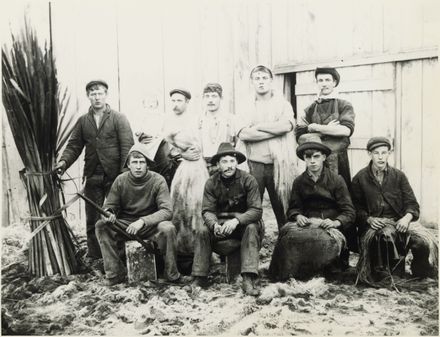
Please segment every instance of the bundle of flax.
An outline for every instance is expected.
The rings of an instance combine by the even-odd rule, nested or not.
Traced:
[[[9,52],[6,46],[2,46],[2,98],[16,146],[25,167],[21,176],[26,184],[30,215],[30,226],[32,231],[39,230],[32,238],[29,249],[29,269],[32,275],[41,276],[58,274],[68,275],[76,272],[80,265],[75,253],[74,236],[60,212],[60,190],[57,177],[53,170],[57,154],[67,140],[72,130],[73,115],[66,119],[65,114],[69,99],[66,92],[60,92],[51,50],[39,46],[35,32],[29,27],[29,23],[25,21],[25,27],[18,37],[12,36],[12,47]]]

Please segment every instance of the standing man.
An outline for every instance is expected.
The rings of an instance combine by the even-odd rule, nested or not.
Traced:
[[[261,201],[258,185],[254,177],[243,171],[237,169],[237,165],[245,161],[246,157],[241,153],[235,150],[230,143],[221,143],[216,154],[211,159],[212,164],[218,166],[218,171],[209,178],[205,185],[202,208],[202,213],[204,221],[204,225],[196,231],[194,260],[192,270],[193,284],[201,286],[206,285],[209,268],[209,263],[212,250],[216,251],[216,243],[221,240],[234,239],[241,240],[241,272],[243,279],[243,291],[247,294],[255,296],[260,293],[255,287],[255,282],[258,276],[259,250],[264,232]]]
[[[226,111],[220,106],[223,98],[223,90],[220,84],[216,83],[208,83],[203,90],[203,101],[206,107],[205,112],[199,117],[198,125],[201,142],[203,156],[207,164],[208,169],[211,175],[216,171],[216,166],[211,164],[211,159],[215,154],[220,144],[224,142],[228,142],[234,147],[236,143],[236,136],[234,115]]]
[[[327,163],[332,171],[341,175],[344,179],[349,189],[351,185],[351,180],[347,149],[350,143],[350,136],[353,134],[355,125],[355,115],[352,104],[345,100],[340,99],[335,91],[340,81],[340,76],[335,68],[324,67],[315,69],[315,77],[318,89],[318,94],[316,100],[309,106],[305,110],[305,115],[298,119],[298,125],[295,130],[297,139],[303,134],[308,133],[318,133],[321,138],[322,142],[332,150],[332,154],[327,159]]]
[[[245,143],[246,147],[250,172],[257,180],[260,190],[261,198],[267,189],[279,228],[285,224],[285,213],[289,204],[290,190],[294,179],[297,175],[297,170],[294,150],[296,144],[292,131],[295,124],[292,106],[279,94],[275,94],[272,89],[273,74],[269,68],[259,65],[252,70],[250,76],[255,91],[255,95],[246,109],[247,115],[240,116],[240,120],[245,122],[238,129],[238,137]]]
[[[106,104],[108,85],[104,80],[90,81],[86,86],[86,92],[91,104],[89,111],[78,119],[68,143],[56,167],[58,174],[63,174],[77,159],[85,146],[85,154],[84,177],[86,181],[84,194],[101,207],[114,180],[123,169],[128,152],[134,143],[132,132],[127,118],[122,114],[113,110]],[[100,217],[94,208],[86,203],[86,221],[88,257],[93,260],[103,257],[95,234],[95,225]]]
[[[137,235],[144,239],[150,239],[157,243],[160,252],[164,257],[164,273],[167,280],[176,283],[183,281],[177,269],[176,259],[177,255],[176,232],[174,225],[170,222],[172,214],[171,202],[167,185],[165,179],[157,173],[148,170],[146,148],[144,144],[135,144],[128,154],[127,163],[129,170],[119,175],[112,186],[104,207],[111,214],[96,223],[96,234],[103,253],[104,268],[106,273],[105,284],[110,286],[124,281],[126,276],[125,262],[119,248],[125,238],[112,229],[111,223],[115,222],[117,218],[125,227],[126,232],[132,235]]]
[[[418,203],[406,176],[403,172],[389,165],[388,161],[391,151],[391,143],[386,137],[372,137],[367,144],[367,150],[371,160],[368,166],[358,172],[353,179],[352,190],[353,200],[357,213],[357,220],[361,241],[360,259],[358,265],[359,279],[370,284],[375,284],[390,276],[395,271],[403,272],[405,268],[405,258],[407,253],[410,248],[414,257],[410,266],[414,277],[436,277],[438,272],[438,247],[436,238],[425,228],[417,222],[420,212]]]

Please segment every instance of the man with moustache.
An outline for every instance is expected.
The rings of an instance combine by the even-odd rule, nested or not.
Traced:
[[[340,80],[340,76],[338,72],[335,68],[327,67],[317,68],[315,71],[315,77],[318,90],[318,94],[316,100],[309,106],[305,110],[305,114],[300,118],[298,118],[298,124],[295,130],[297,138],[306,133],[318,133],[323,143],[327,145],[333,152],[327,159],[327,163],[331,170],[343,177],[349,189],[351,185],[351,180],[347,149],[350,143],[350,136],[353,134],[355,125],[355,115],[352,104],[345,100],[339,98],[335,88],[339,85]]]
[[[391,142],[385,137],[372,137],[367,144],[367,151],[371,160],[367,167],[359,171],[353,179],[352,190],[353,201],[357,212],[357,222],[361,239],[361,249],[358,267],[360,280],[372,284],[379,282],[388,277],[394,272],[403,273],[405,268],[405,258],[408,251],[412,251],[413,259],[411,265],[412,275],[418,277],[436,277],[438,268],[437,253],[438,249],[436,240],[421,224],[417,223],[420,214],[419,205],[407,178],[403,172],[389,165],[388,160],[391,153]]]
[[[85,146],[84,169],[85,186],[84,194],[98,205],[102,205],[114,180],[123,169],[128,152],[134,143],[132,132],[128,121],[125,115],[113,110],[106,104],[108,85],[104,80],[93,80],[86,85],[87,96],[91,104],[88,113],[83,115],[78,119],[68,143],[56,167],[57,173],[62,175],[78,158]],[[95,208],[85,203],[86,215],[87,245],[88,250],[87,256],[93,262],[102,257],[100,247],[95,235],[95,224],[100,217]]]
[[[223,96],[223,89],[221,85],[217,83],[208,83],[203,90],[203,101],[206,108],[200,117],[198,122],[198,126],[200,137],[203,156],[207,164],[207,168],[211,175],[216,171],[216,166],[211,164],[211,159],[215,154],[221,142],[228,142],[235,146],[236,142],[235,117],[234,115],[224,110],[222,106],[221,107]]]
[[[255,285],[258,275],[259,251],[264,232],[264,226],[262,220],[262,209],[259,189],[256,178],[236,167],[247,159],[242,153],[235,150],[230,143],[221,143],[216,154],[211,158],[211,164],[218,166],[218,171],[209,178],[205,185],[202,207],[202,213],[205,224],[195,232],[195,250],[192,271],[193,285],[206,287],[211,253],[219,248],[216,244],[220,241],[231,239],[241,240],[241,274],[243,278],[242,287],[245,294],[255,296],[260,294]]]
[[[150,171],[147,164],[148,155],[145,145],[137,143],[130,149],[127,160],[128,171],[121,174],[114,181],[104,206],[105,210],[111,214],[107,217],[103,217],[96,224],[96,235],[102,250],[106,279],[104,283],[109,286],[124,282],[126,275],[125,262],[119,248],[121,243],[126,239],[120,234],[113,230],[111,224],[117,220],[126,226],[126,232],[132,235],[138,235],[144,239],[152,239],[158,246],[160,253],[164,255],[164,273],[167,280],[173,283],[180,283],[186,281],[178,272],[176,262],[177,254],[176,229],[171,222],[172,210],[169,192],[165,179],[157,173]]]

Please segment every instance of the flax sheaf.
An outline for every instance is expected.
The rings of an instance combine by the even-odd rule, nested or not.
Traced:
[[[367,284],[377,287],[383,286],[383,282],[377,282],[373,280],[371,266],[371,261],[370,248],[377,231],[369,228],[361,239],[361,250],[357,267],[358,273],[357,282],[361,281]],[[410,224],[408,231],[408,236],[407,241],[408,243],[411,236],[419,238],[429,246],[429,262],[434,269],[435,273],[438,273],[438,245],[435,236],[425,227],[417,222],[415,222]],[[399,263],[405,263],[403,261]]]
[[[194,232],[201,226],[203,226],[202,209],[202,202],[205,183],[209,177],[205,162],[202,156],[197,161],[190,161],[183,159],[175,173],[171,186],[171,198],[173,206],[173,217],[172,221],[176,228],[177,234],[177,245],[181,254],[192,254],[194,249]],[[194,147],[200,150],[200,147],[194,136],[186,132],[178,132],[170,135],[169,139],[172,145],[184,151],[191,147]]]

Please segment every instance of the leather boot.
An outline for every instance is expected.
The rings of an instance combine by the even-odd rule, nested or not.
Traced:
[[[242,276],[243,280],[242,281],[242,286],[243,292],[247,295],[254,296],[258,296],[260,293],[260,291],[254,287],[254,283],[253,280],[254,276],[252,274],[248,273],[243,273]]]

